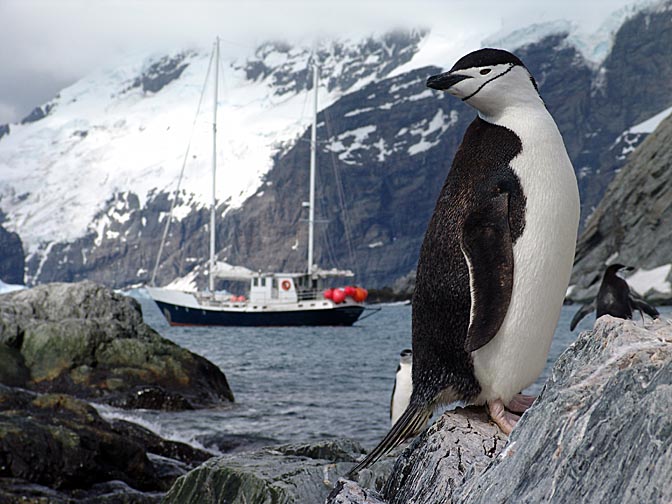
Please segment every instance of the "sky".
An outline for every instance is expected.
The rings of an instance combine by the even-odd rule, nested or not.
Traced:
[[[428,27],[455,41],[456,50],[472,50],[479,47],[483,39],[497,32],[503,33],[535,23],[566,19],[579,25],[586,32],[594,31],[610,13],[626,5],[631,5],[634,0],[568,0],[553,2],[533,0],[353,0],[128,0],[0,0],[0,124],[19,121],[37,106],[51,99],[62,89],[98,67],[110,67],[134,54],[178,49],[186,47],[208,47],[216,35],[222,37],[222,50],[233,55],[249,54],[258,43],[271,39],[283,39],[310,44],[313,39],[335,36],[363,36],[398,28]]]

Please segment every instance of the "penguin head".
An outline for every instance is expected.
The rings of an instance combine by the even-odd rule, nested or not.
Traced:
[[[630,266],[626,266],[622,264],[618,263],[608,266],[605,272],[605,276],[616,276],[618,272],[622,270],[625,271],[632,271],[636,268]]]
[[[412,362],[412,350],[410,349],[404,349],[400,354],[400,363],[405,364],[411,364]]]
[[[510,52],[499,49],[485,48],[470,53],[460,58],[448,72],[430,77],[427,81],[427,86],[431,88],[444,91],[462,100],[486,115],[495,115],[508,107],[523,105],[527,103],[543,104],[539,95],[536,82],[520,59]]]

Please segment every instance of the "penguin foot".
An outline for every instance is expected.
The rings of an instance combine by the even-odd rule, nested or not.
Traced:
[[[537,397],[523,394],[516,394],[506,407],[510,411],[514,413],[523,413],[533,404]]]
[[[505,434],[509,435],[516,424],[521,417],[506,410],[504,403],[500,398],[494,401],[488,401],[487,406],[490,418],[494,421]]]

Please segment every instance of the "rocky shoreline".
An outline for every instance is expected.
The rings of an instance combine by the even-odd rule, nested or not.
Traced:
[[[89,401],[127,408],[178,410],[208,407],[225,408],[235,399],[225,376],[215,365],[161,337],[143,322],[138,302],[89,281],[73,284],[50,284],[0,295],[0,503],[48,502],[52,503],[91,502],[139,503],[159,502],[176,478],[213,456],[212,452],[197,449],[187,444],[163,439],[141,426],[121,420],[106,421]]]

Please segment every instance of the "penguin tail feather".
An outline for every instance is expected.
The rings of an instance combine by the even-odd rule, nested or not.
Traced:
[[[345,476],[351,479],[356,474],[374,463],[408,438],[416,435],[421,432],[431,416],[432,411],[428,406],[409,404],[406,410],[378,445],[358,464]]]

